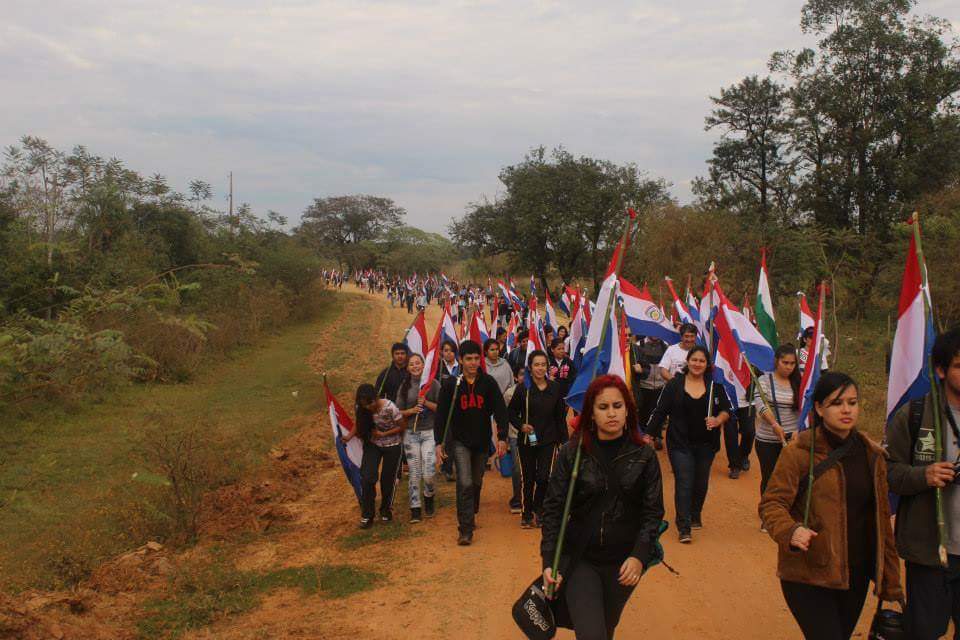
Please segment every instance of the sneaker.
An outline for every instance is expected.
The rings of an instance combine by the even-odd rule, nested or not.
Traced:
[[[692,536],[690,532],[680,532],[679,537],[679,542],[684,544],[688,544],[692,542]]]
[[[467,546],[471,545],[472,541],[472,533],[460,533],[458,537],[457,544],[460,546]]]
[[[522,507],[519,505],[515,505],[511,504],[509,508],[511,514],[521,514],[522,512]]]
[[[749,458],[745,458],[742,462],[741,465],[741,469],[744,471],[748,471],[750,468],[751,464]]]
[[[389,510],[381,511],[380,516],[381,521],[386,523],[387,522],[391,522],[393,519],[392,511],[388,509]]]
[[[422,521],[421,514],[421,508],[411,508],[411,513],[409,523],[418,523]]]
[[[731,479],[737,479],[740,477],[741,469],[736,467],[729,469],[728,477]]]
[[[703,527],[702,520],[699,518],[693,518],[691,522],[691,529],[702,529]]]
[[[372,526],[373,522],[373,518],[363,518],[360,520],[359,527],[361,529],[368,529]]]
[[[520,526],[524,529],[530,529],[534,527],[533,518],[530,514],[522,516]]]
[[[654,439],[654,444],[655,450],[662,450],[663,448],[663,443],[662,438],[658,437]]]
[[[428,518],[432,518],[435,514],[435,500],[434,496],[424,496],[424,515]]]

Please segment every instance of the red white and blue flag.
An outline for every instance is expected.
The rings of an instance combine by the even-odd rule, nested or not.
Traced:
[[[821,352],[823,341],[823,317],[824,293],[821,286],[821,291],[819,297],[818,310],[814,320],[814,336],[807,344],[808,351],[807,364],[803,373],[799,392],[802,399],[801,412],[798,425],[798,430],[805,430],[809,425],[808,419],[813,408],[813,391],[819,379],[822,368],[822,361]]]
[[[762,371],[769,372],[774,370],[774,350],[766,339],[744,314],[740,311],[727,299],[718,283],[715,283],[715,290],[720,300],[720,310],[716,315],[724,314],[728,325],[741,350],[749,360],[752,365]]]
[[[930,307],[929,290],[924,288],[922,271],[926,266],[919,261],[915,236],[911,236],[899,299],[897,324],[892,347],[886,405],[888,421],[901,406],[914,399],[922,397],[930,392],[929,373],[930,354],[935,335],[931,314],[926,312]],[[915,220],[910,224],[919,224]]]
[[[751,383],[751,374],[738,342],[728,321],[727,314],[717,313],[714,328],[717,341],[717,350],[715,356],[714,379],[724,387],[731,404],[734,408],[739,408],[738,399],[742,397],[749,403],[746,391]]]
[[[444,341],[450,341],[455,345],[459,343],[458,332],[452,319],[451,309],[451,305],[448,299],[445,305],[442,321],[442,338],[441,343]]]
[[[620,333],[617,321],[617,315],[612,307],[617,298],[618,278],[613,266],[616,257],[615,253],[607,276],[602,284],[586,338],[581,365],[567,397],[567,404],[577,411],[581,412],[585,393],[594,376],[607,374],[618,375],[621,379],[625,379],[623,352],[620,346]],[[605,331],[604,326],[605,319],[608,323]]]
[[[408,329],[404,339],[405,344],[407,345],[411,353],[416,353],[422,357],[425,356],[428,346],[427,336],[425,323],[424,312],[420,311],[417,315],[414,321]]]
[[[626,279],[621,277],[619,290],[627,322],[631,331],[635,335],[651,337],[660,339],[669,344],[677,344],[680,340],[680,334],[675,330],[671,321],[664,314],[662,309],[657,306],[645,284],[643,290],[638,289]]]
[[[363,445],[359,437],[354,437],[345,443],[341,437],[346,434],[354,432],[355,427],[349,415],[336,400],[324,379],[324,386],[328,407],[328,413],[334,437],[335,447],[347,480],[353,488],[358,500],[361,496],[360,470],[363,453]]]
[[[589,322],[586,315],[586,306],[583,300],[580,298],[571,322],[569,340],[570,344],[569,348],[570,352],[569,356],[573,361],[576,369],[580,370],[582,362],[583,351],[589,327]]]
[[[803,335],[804,331],[814,325],[814,319],[813,314],[809,307],[805,293],[801,292],[796,292],[799,300],[799,322],[800,330],[798,334],[798,339]]]
[[[548,290],[545,290],[545,320],[546,324],[552,327],[556,330],[558,326],[558,320],[552,304]]]
[[[672,279],[668,277],[664,277],[668,287],[669,291],[673,299],[673,307],[680,322],[685,323],[695,323],[694,318],[684,301],[680,300],[674,288]]]

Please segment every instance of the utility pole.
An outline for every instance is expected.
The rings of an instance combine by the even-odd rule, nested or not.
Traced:
[[[236,222],[234,217],[233,198],[233,175],[232,170],[229,174],[229,214],[228,218],[233,229],[236,233]]]

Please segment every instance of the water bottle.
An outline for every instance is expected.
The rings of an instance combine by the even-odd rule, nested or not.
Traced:
[[[537,436],[534,430],[528,434],[528,444],[532,446],[533,445],[537,445],[538,441]]]

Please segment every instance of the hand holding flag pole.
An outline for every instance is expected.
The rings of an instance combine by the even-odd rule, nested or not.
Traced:
[[[943,461],[943,444],[940,389],[935,373],[931,354],[927,369],[930,383],[930,391],[932,403],[935,408],[933,413],[934,431],[934,459],[938,462]],[[914,212],[912,216],[913,230],[916,249],[920,270],[922,286],[922,295],[925,317],[929,318],[932,314],[929,296],[928,281],[919,228],[919,212]],[[942,567],[948,567],[948,560],[945,542],[947,538],[946,524],[944,510],[943,489],[938,486],[935,490],[935,500],[938,536],[938,557]]]

